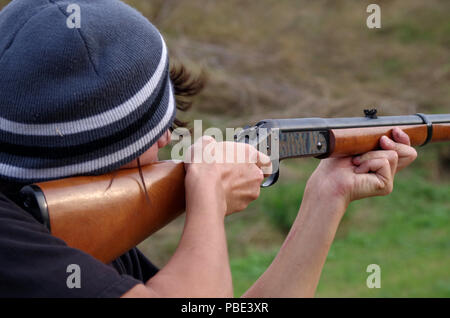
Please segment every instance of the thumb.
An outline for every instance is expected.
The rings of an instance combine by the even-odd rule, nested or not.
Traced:
[[[186,157],[187,162],[192,163],[198,163],[203,162],[203,155],[205,151],[205,149],[209,148],[209,145],[215,144],[216,142],[214,138],[210,136],[205,135],[200,138],[190,147]]]
[[[196,141],[196,145],[197,143],[201,143],[203,146],[207,146],[206,145],[211,143],[216,142],[214,138],[213,137],[208,135],[205,135],[203,136]]]

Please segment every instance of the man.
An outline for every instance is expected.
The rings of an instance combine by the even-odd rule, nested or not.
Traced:
[[[208,145],[216,153],[238,149],[256,160],[245,163],[186,163],[186,222],[178,248],[166,266],[159,271],[135,248],[110,264],[105,265],[51,235],[45,227],[17,205],[17,189],[26,184],[78,175],[97,174],[149,164],[156,161],[158,149],[170,142],[170,129],[175,119],[177,88],[184,86],[170,75],[167,49],[159,32],[138,12],[118,0],[79,0],[70,2],[55,0],[15,0],[0,12],[0,135],[2,146],[0,152],[0,178],[4,195],[0,195],[0,296],[25,297],[232,297],[233,293],[224,226],[224,217],[228,214],[244,210],[250,202],[258,198],[266,157],[248,144],[219,143],[206,136],[195,143],[187,156]],[[382,150],[367,153],[359,157],[323,160],[308,182],[298,217],[274,262],[245,295],[251,297],[294,297],[313,296],[328,251],[339,223],[349,203],[369,196],[386,195],[392,191],[395,173],[415,160],[417,153],[409,145],[409,137],[398,129],[394,129],[394,141],[385,137],[379,142]],[[73,263],[80,269],[81,281],[80,288],[67,285],[68,270]],[[68,5],[80,7],[80,24],[69,23]]]

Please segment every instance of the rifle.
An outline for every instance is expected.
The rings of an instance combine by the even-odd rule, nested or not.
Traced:
[[[99,176],[88,176],[74,177],[35,184],[24,187],[21,192],[25,208],[47,227],[53,235],[62,239],[70,246],[84,251],[105,263],[109,263],[169,223],[184,211],[185,203],[184,179],[185,175],[183,162],[165,161],[142,167],[142,177],[137,169],[127,169]],[[239,132],[235,137],[235,141],[250,143],[270,155],[274,169],[272,173],[261,186],[266,187],[273,185],[279,178],[279,161],[290,158],[309,157],[323,158],[351,156],[365,153],[379,148],[379,140],[384,134],[392,139],[392,130],[396,125],[409,135],[412,146],[423,146],[429,143],[450,141],[450,114],[430,115],[418,114],[414,115],[377,117],[375,110],[365,110],[365,117],[343,118],[318,118],[274,119],[264,120]]]

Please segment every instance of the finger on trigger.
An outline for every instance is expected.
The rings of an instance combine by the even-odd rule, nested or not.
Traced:
[[[271,161],[269,165],[261,166],[260,168],[264,175],[264,177],[268,177],[273,174],[272,162],[271,164]]]
[[[263,153],[258,151],[257,154],[257,158],[256,165],[262,170],[265,175],[270,175],[272,172],[272,163],[270,157]]]

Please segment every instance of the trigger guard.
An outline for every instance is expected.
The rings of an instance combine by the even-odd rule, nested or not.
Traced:
[[[275,173],[270,175],[261,185],[261,188],[264,188],[269,187],[276,183],[279,177],[279,168]]]

